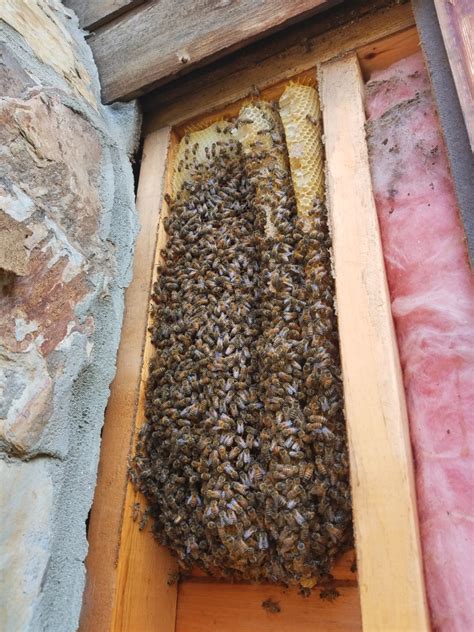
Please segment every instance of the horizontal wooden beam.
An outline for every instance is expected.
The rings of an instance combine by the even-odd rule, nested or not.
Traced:
[[[146,115],[144,125],[146,133],[166,125],[181,125],[193,118],[218,112],[222,115],[223,108],[249,97],[249,88],[257,88],[263,91],[279,82],[314,68],[319,63],[350,50],[362,50],[361,63],[366,73],[415,52],[418,48],[418,37],[410,4],[388,6],[379,0],[368,4],[354,1],[350,7],[338,6],[326,15],[309,20],[283,33],[228,57],[184,79],[162,87],[141,100]]]
[[[174,0],[151,0],[99,29],[89,40],[99,71],[104,101],[126,100],[140,95],[180,74],[226,54],[275,31],[335,4],[338,0],[247,0],[218,0],[214,2],[207,0],[189,0],[185,2]]]
[[[363,627],[367,631],[407,631],[426,632],[430,629],[425,592],[407,412],[376,210],[372,189],[365,133],[364,92],[358,57],[352,53],[322,65],[319,75],[326,147],[328,206],[333,246],[336,298],[343,376],[345,407],[350,457],[354,525]]]
[[[79,19],[80,26],[85,29],[91,30],[111,21],[120,15],[128,11],[147,0],[63,0],[65,6],[71,9],[75,12]]]

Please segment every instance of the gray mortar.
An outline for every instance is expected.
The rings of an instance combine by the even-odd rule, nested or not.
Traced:
[[[115,245],[116,272],[107,287],[96,283],[96,289],[75,312],[80,318],[92,313],[95,321],[91,357],[87,358],[84,335],[78,334],[74,342],[74,352],[67,355],[58,350],[47,362],[66,362],[62,378],[55,383],[54,410],[48,438],[33,458],[47,459],[54,484],[53,540],[50,559],[43,581],[41,598],[36,607],[32,631],[73,632],[78,626],[85,580],[84,561],[87,553],[86,522],[92,502],[96,480],[104,412],[109,395],[109,386],[114,376],[124,308],[124,288],[130,283],[135,239],[138,230],[134,201],[134,181],[129,159],[135,150],[140,133],[141,115],[136,102],[99,107],[98,111],[71,92],[70,86],[49,67],[41,63],[18,33],[3,23],[0,38],[19,60],[23,68],[39,80],[38,88],[52,96],[57,95],[63,104],[78,113],[98,131],[103,151],[101,198],[103,212],[99,236]],[[77,18],[70,12],[69,29],[78,46],[79,57],[90,74],[95,94],[99,95],[100,85],[92,54],[78,25]]]
[[[468,251],[472,262],[474,258],[474,157],[472,153],[462,112],[439,25],[433,0],[413,0],[412,4],[424,54],[431,80],[438,112],[444,136],[458,203],[466,234]]]

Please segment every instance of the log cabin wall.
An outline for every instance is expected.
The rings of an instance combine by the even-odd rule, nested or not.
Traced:
[[[173,0],[153,0],[137,3],[118,2],[126,12],[115,18],[116,13],[109,14],[112,20],[95,28],[89,40],[101,77],[103,101],[108,102],[120,99],[127,99],[149,92],[152,88],[223,56],[269,34],[329,8],[341,0],[262,0],[258,2],[251,0],[221,0],[214,2],[195,0],[180,2]],[[90,19],[93,8],[99,5],[102,12],[107,4],[94,1],[77,3],[84,16],[84,27]],[[76,2],[70,1],[70,5],[75,6]]]

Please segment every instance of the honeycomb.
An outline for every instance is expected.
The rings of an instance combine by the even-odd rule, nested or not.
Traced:
[[[265,233],[267,237],[275,235],[274,219],[272,217],[272,212],[278,204],[279,192],[279,186],[273,186],[273,181],[289,175],[288,163],[283,140],[283,131],[278,113],[273,108],[270,104],[263,102],[246,105],[241,110],[237,121],[238,139],[242,143],[243,152],[247,159],[246,163],[247,169],[256,188],[255,203],[258,209],[263,210],[265,215]]]
[[[172,194],[176,195],[181,188],[184,182],[192,177],[197,165],[209,163],[212,156],[216,156],[222,149],[224,140],[229,137],[230,129],[229,123],[223,119],[214,123],[205,129],[198,131],[186,133],[180,141],[175,161],[175,166],[172,181]]]
[[[298,213],[302,218],[308,219],[311,211],[317,203],[322,203],[324,199],[324,151],[322,141],[322,128],[321,113],[317,91],[312,87],[290,82],[282,95],[279,102],[280,114],[284,129],[297,205]]]

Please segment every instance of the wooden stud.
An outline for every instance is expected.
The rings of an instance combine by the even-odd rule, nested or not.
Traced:
[[[362,73],[366,81],[374,71],[382,70],[390,66],[394,63],[419,51],[420,45],[418,33],[416,28],[413,27],[399,31],[387,37],[364,46],[357,50],[358,57]]]
[[[124,508],[120,550],[118,559],[116,588],[111,631],[116,632],[174,632],[177,600],[177,584],[169,581],[178,570],[177,562],[168,549],[158,544],[149,530],[145,532],[140,530],[139,518],[134,520],[135,507],[140,504],[142,511],[146,508],[146,499],[128,482]],[[149,201],[155,204],[159,203],[161,208],[155,254],[153,265],[152,286],[157,278],[157,269],[162,260],[161,253],[166,241],[166,232],[164,228],[164,219],[168,213],[168,206],[163,199],[164,193],[171,191],[171,178],[177,144],[176,136],[173,134],[167,153],[158,164],[150,165],[152,172],[144,175],[145,181],[151,183],[158,178],[160,182],[160,190],[151,192]],[[145,397],[150,361],[155,351],[148,332],[152,323],[151,316],[150,289],[149,285],[147,297],[147,325],[144,329],[147,334],[143,354],[138,403],[135,418],[134,444],[136,438],[136,434],[145,421]],[[164,181],[162,176],[165,170]]]
[[[363,627],[370,632],[392,630],[422,632],[429,629],[418,528],[412,457],[405,400],[375,205],[372,192],[364,125],[363,85],[357,55],[352,53],[322,65],[319,73],[327,162],[327,182],[330,224],[332,233],[337,305],[346,414],[350,454],[354,521]]]
[[[472,152],[474,152],[474,46],[473,42],[474,34],[474,3],[470,0],[435,0],[435,6],[443,38],[467,129]]]
[[[136,246],[132,281],[125,294],[125,314],[117,362],[117,373],[112,385],[104,423],[98,478],[88,531],[89,551],[86,562],[87,579],[80,625],[81,632],[105,632],[109,629],[114,605],[117,568],[126,490],[128,459],[139,397],[149,306],[149,298],[156,248],[162,198],[163,180],[170,139],[170,129],[166,128],[147,135],[144,145],[137,200],[137,206],[141,227]],[[125,504],[125,515],[132,510]]]

